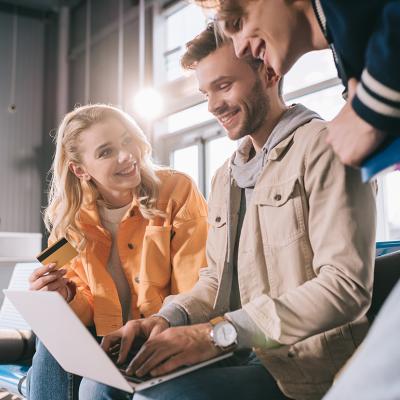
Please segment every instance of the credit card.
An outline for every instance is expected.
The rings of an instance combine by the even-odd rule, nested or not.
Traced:
[[[72,245],[64,238],[62,238],[44,250],[36,257],[38,261],[44,265],[47,265],[51,263],[56,263],[56,269],[61,268],[77,255],[79,254]]]

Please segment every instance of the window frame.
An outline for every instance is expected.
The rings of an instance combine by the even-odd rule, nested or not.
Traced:
[[[206,181],[207,176],[206,155],[206,144],[215,139],[226,135],[222,127],[218,124],[216,120],[209,120],[177,131],[173,133],[158,135],[155,140],[158,141],[162,141],[163,145],[157,148],[155,152],[156,159],[163,165],[171,165],[173,154],[174,151],[195,145],[197,145],[199,150],[199,163],[198,167],[199,173],[198,181],[201,192],[205,195],[207,186]]]

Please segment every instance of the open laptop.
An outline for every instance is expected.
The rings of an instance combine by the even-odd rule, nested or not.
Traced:
[[[145,378],[129,377],[122,372],[102,349],[94,338],[65,301],[62,296],[55,292],[4,290],[6,296],[21,314],[60,365],[67,371],[122,390],[131,393],[142,390],[172,379],[231,356],[231,352],[195,365],[185,367],[174,372],[162,376]]]

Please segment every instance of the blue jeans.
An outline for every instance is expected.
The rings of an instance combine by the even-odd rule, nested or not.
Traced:
[[[400,323],[400,314],[399,310],[400,300],[400,282],[398,282],[382,308],[371,328],[365,340],[360,347],[324,399],[325,400],[359,399],[366,400],[396,400],[400,399],[400,345],[399,341]]]
[[[127,393],[87,379],[82,380],[79,392],[79,400],[147,400],[151,399],[166,400],[216,400],[227,399],[232,400],[236,399],[257,400],[261,399],[274,400],[283,400],[287,398],[280,392],[275,381],[253,353],[244,360],[240,357],[231,357],[231,358],[193,372],[183,376],[131,395]]]
[[[37,339],[36,347],[36,351],[32,361],[32,365],[28,372],[26,381],[27,397],[30,400],[78,400],[79,387],[82,377],[69,373],[64,370],[41,342]],[[94,327],[88,329],[98,342],[102,339],[96,336]]]
[[[36,347],[36,351],[32,361],[32,366],[29,370],[27,376],[27,398],[30,400],[74,400],[78,399],[79,386],[81,378],[65,371],[58,363],[41,342],[37,340]]]

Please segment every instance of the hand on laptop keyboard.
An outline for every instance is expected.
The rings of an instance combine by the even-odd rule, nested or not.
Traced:
[[[101,346],[105,352],[110,353],[117,357],[117,363],[120,364],[125,362],[129,357],[129,353],[136,353],[147,338],[153,338],[164,330],[168,329],[169,325],[167,321],[161,317],[152,316],[144,319],[129,321],[121,328],[111,333],[103,338]],[[119,346],[117,351],[116,345]]]

